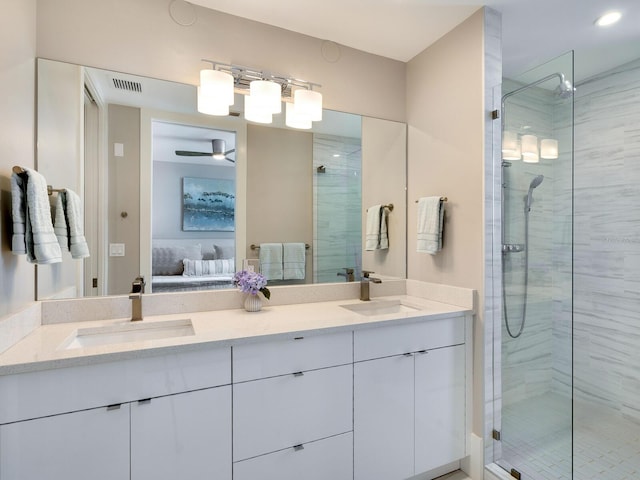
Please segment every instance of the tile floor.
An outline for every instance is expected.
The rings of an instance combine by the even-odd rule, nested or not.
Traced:
[[[640,478],[640,425],[605,407],[586,403],[575,403],[574,408],[575,418],[573,436],[573,466],[572,461],[571,401],[559,395],[545,394],[504,408],[502,419],[502,437],[503,459],[520,471],[524,480],[636,480]]]

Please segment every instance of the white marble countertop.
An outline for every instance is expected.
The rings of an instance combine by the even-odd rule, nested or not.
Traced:
[[[182,319],[191,319],[194,335],[112,344],[82,348],[64,349],[77,330],[92,327],[116,326],[130,323],[129,319],[60,323],[41,326],[16,344],[0,355],[0,375],[4,375],[134,358],[218,346],[226,346],[269,339],[287,338],[302,335],[312,335],[377,326],[393,323],[408,323],[472,312],[467,308],[411,296],[401,295],[374,298],[369,304],[391,300],[398,300],[414,307],[415,311],[366,316],[341,307],[343,305],[365,303],[356,299],[264,307],[260,312],[251,313],[238,309],[148,316],[143,320],[144,324]]]

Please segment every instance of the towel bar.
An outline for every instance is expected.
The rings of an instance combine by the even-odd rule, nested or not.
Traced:
[[[445,202],[448,202],[448,197],[441,197],[441,200]],[[418,203],[419,201],[420,200],[416,200],[415,203]]]
[[[259,245],[251,244],[250,246],[251,250],[261,249]],[[305,243],[305,248],[306,250],[310,249],[310,245]]]
[[[19,175],[21,174],[25,174],[26,170],[19,166],[14,166],[12,169],[13,172]],[[65,189],[54,189],[51,185],[47,185],[47,191],[49,196],[50,196],[55,192],[60,192],[64,190]]]

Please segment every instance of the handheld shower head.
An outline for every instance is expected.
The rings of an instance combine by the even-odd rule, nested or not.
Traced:
[[[538,175],[534,177],[530,183],[527,196],[525,198],[525,210],[526,212],[530,211],[533,200],[533,190],[539,186],[544,180],[544,175]]]

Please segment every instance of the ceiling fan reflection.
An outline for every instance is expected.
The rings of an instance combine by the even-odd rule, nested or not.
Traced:
[[[176,150],[175,154],[179,156],[189,156],[194,157],[209,156],[217,160],[226,160],[235,164],[235,160],[226,156],[231,153],[235,152],[235,149],[226,150],[226,144],[224,140],[220,139],[212,139],[212,152],[202,152],[192,151]]]

